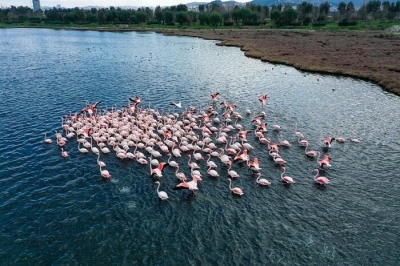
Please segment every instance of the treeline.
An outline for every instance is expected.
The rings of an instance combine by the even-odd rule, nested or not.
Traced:
[[[158,5],[154,10],[149,8],[129,9],[124,9],[112,7],[86,10],[78,8],[56,8],[35,12],[29,7],[18,7],[12,6],[6,9],[0,9],[0,22],[7,23],[17,23],[29,21],[31,23],[69,24],[69,23],[80,24],[154,24],[173,25],[177,23],[182,26],[196,24],[218,26],[223,25],[227,26],[236,25],[258,25],[266,23],[271,20],[276,26],[295,25],[323,25],[329,21],[337,22],[341,25],[355,25],[358,20],[377,19],[392,21],[400,16],[400,0],[395,3],[387,1],[372,0],[356,9],[352,2],[340,2],[337,9],[333,10],[328,2],[323,2],[319,6],[304,2],[296,6],[287,4],[281,5],[264,6],[248,4],[244,7],[214,3],[207,5],[200,5],[197,11],[189,10],[185,4],[162,8]]]

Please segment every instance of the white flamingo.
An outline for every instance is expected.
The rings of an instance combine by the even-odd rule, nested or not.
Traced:
[[[157,191],[157,193],[160,199],[163,200],[167,200],[169,198],[166,192],[164,191],[159,191],[160,183],[161,182],[157,181],[154,183],[158,184]]]

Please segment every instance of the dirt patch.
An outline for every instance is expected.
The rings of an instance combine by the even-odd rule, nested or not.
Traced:
[[[166,35],[191,36],[211,40],[220,40],[219,45],[234,46],[240,47],[244,51],[246,56],[257,58],[267,62],[289,65],[302,70],[355,77],[374,82],[386,90],[400,96],[400,72],[398,71],[400,63],[400,35],[386,32],[331,32],[284,30],[256,30],[247,29],[243,30],[162,30],[156,31]]]

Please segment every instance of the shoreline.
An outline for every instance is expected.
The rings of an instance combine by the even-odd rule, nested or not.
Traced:
[[[337,32],[294,30],[262,30],[245,29],[241,30],[153,30],[164,35],[197,37],[205,39],[221,41],[216,45],[239,47],[246,56],[270,63],[291,66],[302,71],[357,78],[377,84],[384,90],[400,96],[400,35],[389,34],[385,32],[357,32],[349,31]]]
[[[340,32],[284,29],[216,29],[212,30],[194,29],[185,29],[127,28],[106,28],[61,27],[46,29],[68,30],[105,31],[113,32],[150,31],[170,36],[178,36],[197,37],[202,39],[220,41],[216,45],[238,47],[246,56],[270,63],[291,66],[299,70],[309,72],[356,78],[371,82],[380,86],[383,90],[400,96],[400,34],[395,34],[379,31],[338,31]]]

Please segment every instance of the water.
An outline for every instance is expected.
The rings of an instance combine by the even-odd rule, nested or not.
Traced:
[[[0,96],[0,131],[2,142],[0,149],[0,260],[3,265],[63,264],[74,265],[98,264],[123,265],[399,265],[400,230],[398,221],[400,207],[398,163],[400,158],[400,98],[382,91],[378,86],[355,79],[304,73],[289,67],[269,64],[247,58],[236,48],[215,46],[215,42],[183,37],[167,37],[153,33],[119,33],[34,29],[1,29],[0,34]],[[44,145],[42,133],[47,132],[54,141],[54,130],[61,132],[61,116],[81,110],[86,101],[101,101],[100,108],[120,107],[128,102],[128,97],[141,96],[141,105],[168,111],[170,101],[182,101],[183,106],[205,107],[214,91],[220,92],[219,98],[236,103],[243,117],[240,122],[247,129],[252,129],[250,118],[244,111],[248,106],[254,112],[261,111],[257,98],[266,93],[270,97],[265,108],[269,130],[266,136],[277,142],[279,134],[271,130],[274,116],[283,128],[282,135],[294,144],[280,153],[288,160],[287,173],[297,181],[288,187],[280,181],[281,170],[268,158],[266,147],[249,134],[248,140],[255,148],[250,155],[259,157],[264,177],[273,182],[270,188],[259,187],[245,165],[234,164],[232,168],[242,176],[232,184],[243,189],[245,194],[239,198],[230,193],[226,176],[227,169],[219,164],[218,170],[223,177],[217,179],[208,177],[203,162],[201,171],[204,175],[196,197],[190,197],[188,191],[173,191],[177,182],[172,168],[167,167],[163,174],[161,187],[170,197],[168,201],[162,201],[157,197],[156,186],[148,175],[148,167],[129,160],[120,160],[113,154],[101,157],[112,175],[110,182],[102,181],[94,154],[81,155],[77,150],[76,140],[70,140],[66,146],[70,158],[62,158],[56,144]],[[312,148],[321,150],[320,138],[342,132],[347,139],[353,131],[362,143],[334,143],[329,152],[333,167],[325,173],[332,182],[325,188],[313,183],[313,169],[317,166],[316,161],[305,158],[304,151],[296,142],[294,127],[296,122]],[[183,166],[188,161],[185,157],[177,161]],[[182,166],[182,171],[189,175],[188,169]]]

